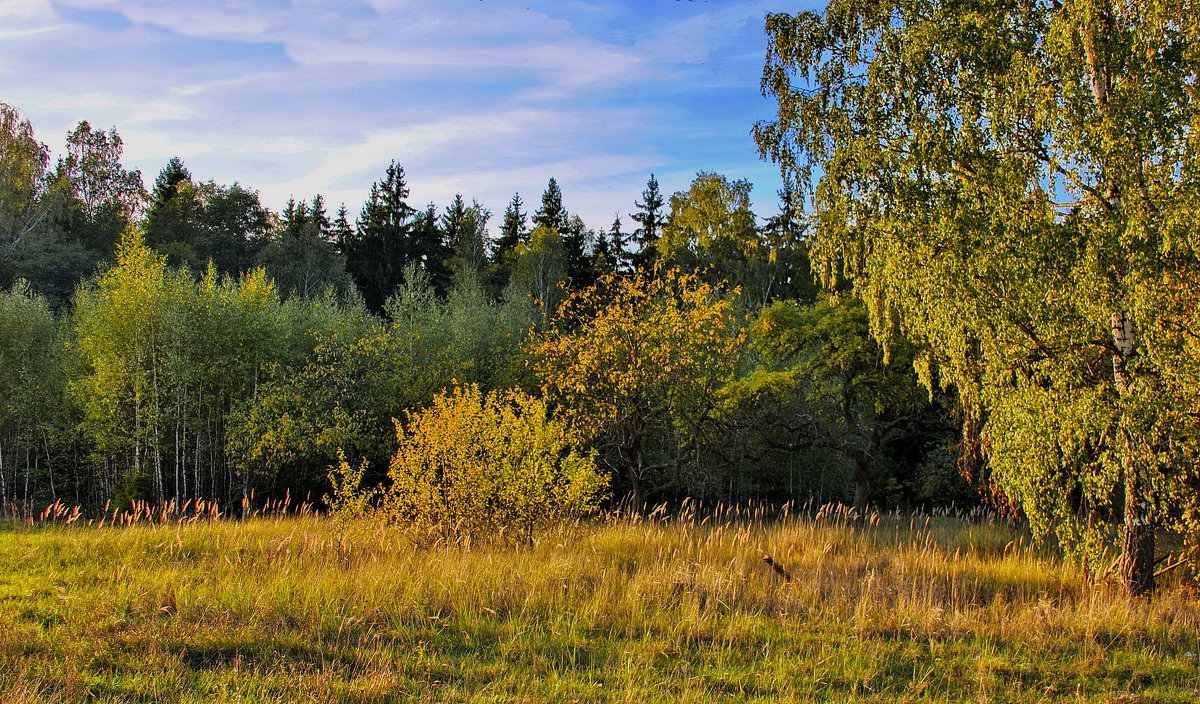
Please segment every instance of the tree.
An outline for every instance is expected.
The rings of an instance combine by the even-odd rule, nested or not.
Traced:
[[[485,389],[510,387],[525,384],[525,367],[519,346],[531,319],[523,306],[496,304],[487,299],[477,281],[467,280],[454,287],[445,301],[439,298],[426,271],[411,263],[399,288],[386,305],[387,324],[362,324],[322,336],[314,357],[294,373],[282,374],[268,380],[254,398],[237,409],[231,422],[231,450],[235,462],[249,475],[252,485],[280,492],[285,488],[311,489],[324,478],[324,468],[337,461],[339,447],[347,457],[368,459],[373,467],[383,467],[394,448],[393,418],[403,417],[405,410],[427,406],[438,392],[457,383],[476,384]]]
[[[565,233],[569,225],[569,216],[563,205],[561,190],[555,178],[551,177],[543,194],[541,206],[532,219],[535,227],[544,227],[555,230],[560,233]]]
[[[409,192],[403,168],[393,160],[387,168],[384,178],[372,185],[369,197],[358,219],[355,235],[343,245],[348,271],[360,290],[368,308],[374,312],[382,311],[384,303],[402,281],[402,273],[408,263],[423,263],[426,252],[421,251],[414,241],[414,217],[418,212],[407,203]]]
[[[35,139],[34,128],[15,108],[0,102],[0,289],[8,289],[21,278],[27,279],[36,293],[53,294],[60,302],[72,289],[80,271],[87,270],[92,261],[83,247],[70,245],[62,240],[60,230],[54,226],[55,205],[52,190],[52,180],[47,172],[50,158],[49,148]]]
[[[460,280],[464,277],[479,277],[487,266],[489,257],[489,240],[487,232],[487,223],[492,213],[475,200],[468,207],[460,195],[456,195],[455,199],[442,217],[442,227],[446,242],[450,250],[449,267],[453,278]]]
[[[703,425],[713,419],[717,389],[732,377],[743,341],[740,318],[734,313],[731,298],[695,276],[674,269],[663,272],[639,272],[627,277],[604,276],[594,287],[573,293],[560,307],[549,328],[535,338],[529,348],[546,394],[561,403],[567,418],[599,447],[607,464],[620,472],[633,507],[669,489],[686,484],[689,460],[695,459],[695,439]]]
[[[339,254],[344,255],[347,247],[352,247],[353,245],[351,241],[354,236],[354,231],[348,219],[348,211],[344,203],[340,205],[330,229],[329,237],[338,249]]]
[[[0,503],[19,505],[31,511],[35,499],[46,498],[48,502],[60,498],[50,466],[49,448],[56,431],[68,426],[69,416],[64,409],[65,367],[58,324],[45,298],[32,294],[27,283],[21,282],[8,291],[0,291],[0,328],[5,332],[0,337]]]
[[[518,245],[528,240],[527,219],[527,214],[522,211],[523,203],[519,194],[514,194],[504,213],[500,233],[500,237],[496,244],[495,259],[500,261],[506,253],[512,251]]]
[[[687,191],[676,192],[671,198],[671,215],[664,226],[658,243],[659,255],[668,260],[684,258],[689,254],[701,259],[707,253],[713,253],[723,248],[739,251],[753,247],[756,243],[755,217],[750,208],[750,193],[753,185],[745,179],[730,182],[725,176],[710,172],[699,172]]]
[[[624,273],[628,271],[629,253],[626,248],[629,236],[623,232],[623,225],[618,214],[607,232],[597,232],[592,258],[596,278],[607,273]]]
[[[802,276],[808,273],[792,268],[803,259],[796,251],[801,243],[780,238],[767,239],[757,226],[756,217],[750,208],[751,183],[746,179],[730,180],[722,174],[699,172],[687,191],[677,192],[671,196],[671,213],[662,229],[662,236],[658,241],[659,257],[685,267],[706,269],[713,280],[726,280],[742,288],[744,302],[750,307],[757,309],[790,292],[785,284],[791,276]]]
[[[567,276],[571,286],[576,289],[586,288],[595,282],[595,273],[593,257],[596,233],[587,227],[582,218],[577,215],[570,215],[566,229],[559,232],[561,238],[566,259]]]
[[[559,284],[566,278],[566,255],[557,231],[540,225],[531,234],[528,242],[520,245],[513,252],[512,274],[503,296],[510,302],[530,299],[542,309],[543,321],[548,321],[562,300],[563,291]]]
[[[332,224],[324,213],[323,201],[318,194],[310,207],[303,201],[296,203],[294,199],[289,199],[282,214],[282,221],[258,254],[257,261],[274,281],[280,293],[285,296],[316,297],[328,288],[340,295],[346,292],[352,284],[346,272],[345,259],[338,250],[331,235]],[[344,208],[338,217],[345,218]]]
[[[1200,295],[1193,205],[1200,190],[1200,161],[1194,139],[1200,120],[1194,77],[1200,72],[1200,57],[1186,49],[1200,39],[1200,17],[1181,3],[1067,0],[963,3],[934,0],[833,0],[822,14],[770,15],[763,91],[779,102],[778,118],[754,128],[760,149],[811,195],[817,223],[812,252],[828,285],[845,275],[868,304],[874,334],[885,341],[902,332],[924,348],[917,360],[927,385],[955,385],[973,427],[981,427],[992,477],[1041,535],[1054,531],[1062,544],[1095,567],[1102,562],[1111,519],[1121,518],[1119,575],[1136,596],[1154,589],[1155,529],[1180,529],[1194,552],[1197,543],[1195,490],[1197,422],[1185,403],[1195,398],[1196,377],[1185,378],[1193,307],[1178,302]]]
[[[527,225],[527,214],[522,210],[523,204],[519,194],[515,193],[505,210],[500,228],[500,236],[496,242],[492,254],[492,261],[487,278],[489,290],[494,297],[499,297],[507,286],[512,275],[516,249],[530,240]]]
[[[912,349],[908,346],[891,349],[891,359],[886,361],[883,348],[870,337],[866,307],[857,298],[845,297],[838,301],[822,300],[805,307],[790,301],[778,301],[763,310],[754,329],[754,346],[766,363],[766,368],[751,376],[748,383],[780,393],[801,396],[807,421],[802,424],[808,446],[824,448],[848,460],[853,491],[853,504],[859,516],[865,516],[868,503],[881,487],[883,478],[897,474],[887,447],[903,435],[913,435],[919,419],[933,407],[912,369]]]
[[[642,201],[634,203],[639,211],[630,217],[640,225],[632,234],[632,241],[638,244],[638,251],[632,255],[635,267],[645,269],[652,265],[658,254],[658,242],[666,216],[661,212],[665,201],[659,190],[659,183],[652,173],[648,180],[646,189],[642,192]]]
[[[70,203],[67,216],[67,229],[70,235],[98,254],[104,256],[111,255],[119,238],[140,212],[147,198],[139,171],[126,171],[122,165],[123,142],[114,128],[107,131],[93,130],[88,122],[82,120],[67,137],[67,155],[59,161],[53,180],[66,190]]]
[[[266,209],[262,206],[257,193],[236,183],[225,187],[212,181],[197,183],[179,158],[174,156],[156,178],[146,215],[144,231],[146,243],[158,252],[166,255],[170,264],[187,265],[197,271],[203,271],[211,259],[221,273],[237,273],[250,267],[259,248],[266,242],[270,224]],[[297,205],[293,202],[293,208],[303,209],[303,204]]]

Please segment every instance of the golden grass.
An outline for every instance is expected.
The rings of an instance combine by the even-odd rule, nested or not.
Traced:
[[[85,701],[457,701],[706,702],[710,701],[1023,702],[1047,701],[1180,702],[1200,700],[1200,614],[1188,590],[1170,585],[1152,601],[1131,600],[1110,584],[1088,584],[1078,571],[1034,547],[1012,526],[947,517],[882,516],[857,524],[840,512],[823,511],[818,518],[797,516],[771,521],[739,511],[701,518],[623,518],[565,527],[531,549],[487,547],[416,550],[397,534],[363,523],[343,536],[333,522],[312,515],[231,522],[138,523],[114,527],[14,525],[0,536],[0,702]],[[788,583],[762,561],[768,554],[795,578]]]

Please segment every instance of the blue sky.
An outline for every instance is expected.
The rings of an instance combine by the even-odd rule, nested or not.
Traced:
[[[604,2],[558,0],[0,0],[0,100],[16,106],[33,122],[40,138],[59,154],[65,133],[82,118],[99,127],[115,126],[125,141],[126,166],[141,169],[148,186],[170,156],[180,156],[196,178],[255,187],[268,207],[278,210],[290,195],[300,199],[320,192],[333,207],[344,201],[355,215],[368,191],[393,158],[407,169],[414,204],[445,204],[458,192],[481,201],[499,215],[514,191],[534,210],[550,175],[559,179],[567,208],[582,215],[591,227],[607,227],[618,213],[625,222],[652,171],[666,193],[685,188],[699,169],[752,180],[759,215],[774,214],[779,181],[773,165],[759,161],[749,132],[755,121],[771,117],[771,106],[757,88],[765,49],[761,20],[767,11],[800,11],[817,3],[776,0],[655,0]]]

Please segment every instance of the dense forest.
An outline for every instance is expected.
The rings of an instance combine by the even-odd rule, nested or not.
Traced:
[[[665,195],[652,174],[628,218],[597,229],[571,213],[554,177],[535,204],[515,193],[501,216],[463,195],[444,205],[413,205],[404,168],[392,161],[353,220],[345,204],[333,211],[318,193],[269,211],[251,187],[198,180],[178,158],[166,164],[147,189],[140,173],[123,168],[121,136],[81,122],[67,137],[67,153],[55,160],[16,108],[0,104],[0,498],[10,510],[25,511],[58,500],[96,509],[109,502],[268,499],[288,495],[318,500],[328,489],[327,469],[342,459],[366,462],[368,479],[382,480],[398,443],[394,424],[457,389],[531,394],[577,432],[610,481],[610,501],[837,501],[893,507],[978,502],[962,471],[953,396],[920,388],[909,347],[882,348],[870,337],[867,307],[848,289],[820,296],[809,271],[808,228],[790,189],[781,193],[778,213],[764,219],[750,210],[750,182],[702,171],[685,191]]]

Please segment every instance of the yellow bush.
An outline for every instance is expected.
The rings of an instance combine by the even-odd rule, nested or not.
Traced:
[[[608,479],[596,466],[593,452],[581,453],[579,436],[549,414],[544,401],[516,390],[484,394],[475,385],[459,387],[440,394],[426,410],[408,413],[406,424],[396,423],[398,449],[389,466],[390,485],[384,494],[379,513],[387,520],[407,529],[419,541],[465,542],[508,536],[531,544],[538,531],[554,522],[595,512],[607,488]]]

